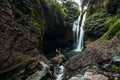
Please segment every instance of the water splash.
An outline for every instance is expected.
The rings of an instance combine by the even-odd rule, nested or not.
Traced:
[[[58,67],[57,68],[55,71],[54,75],[56,76],[56,80],[62,80],[63,78],[64,70],[64,66],[62,65]]]

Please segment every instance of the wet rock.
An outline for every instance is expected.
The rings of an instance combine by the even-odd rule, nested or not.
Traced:
[[[109,64],[104,64],[103,67],[105,69],[106,69],[111,65]]]
[[[49,60],[47,60],[44,56],[40,56],[40,55],[37,57],[32,58],[28,56],[21,53],[15,53],[9,54],[9,53],[7,54],[0,54],[0,65],[1,63],[0,68],[0,77],[2,77],[1,80],[12,79],[18,80],[19,79],[25,79],[30,75],[37,71],[38,70],[39,70],[43,67],[40,67],[40,65],[38,63],[38,61],[43,61],[47,64],[49,65],[48,62],[49,64]],[[38,66],[39,65],[39,68]]]
[[[37,70],[34,74],[30,75],[26,80],[40,80],[44,75],[45,77],[46,73],[48,73],[50,69],[50,67],[48,65],[41,61],[39,61],[40,67],[42,64],[42,69],[41,70]]]
[[[83,52],[83,53],[76,56],[69,60],[68,61],[65,65],[66,65],[65,68],[65,76],[73,76],[77,74],[77,73],[81,73],[85,67],[90,66],[95,64],[100,68],[106,70],[108,70],[109,65],[111,64],[111,60],[114,56],[119,54],[120,53],[118,49],[119,47],[120,49],[120,45],[117,45],[120,43],[119,41],[119,37],[114,37],[113,39],[109,40],[100,39],[88,45],[86,49]],[[119,65],[120,63],[118,62],[118,58],[117,56],[117,61],[116,61],[117,63],[115,64]],[[114,61],[116,60],[115,58]],[[80,71],[78,70],[81,69]]]
[[[97,74],[95,75],[89,76],[89,79],[92,80],[107,80],[109,79],[105,76],[101,74]]]
[[[64,66],[62,64],[60,67],[59,65],[59,70],[58,71],[60,72],[56,72],[59,74],[55,74],[58,76],[56,76],[56,80],[62,80],[63,78],[64,70]]]
[[[118,73],[114,73],[110,76],[112,76],[114,80],[120,80],[120,74]]]
[[[112,63],[113,63],[120,66],[120,55],[117,55],[112,58]]]
[[[89,80],[89,77],[95,74],[93,70],[93,72],[91,71],[86,71],[83,76],[83,74],[78,74],[70,78],[69,80]]]
[[[97,74],[93,75],[93,72],[85,72],[85,74],[83,75],[79,75],[81,74],[71,77],[73,78],[68,79],[71,80],[107,80],[109,79],[105,76],[101,74]]]
[[[88,78],[94,74],[95,73],[91,72],[85,72],[84,77],[86,79],[90,79]]]
[[[69,79],[70,80],[84,80],[83,75],[79,75],[81,74],[74,76]]]

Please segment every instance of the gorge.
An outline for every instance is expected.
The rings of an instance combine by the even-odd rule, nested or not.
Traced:
[[[38,79],[45,80],[84,80],[88,79],[93,80],[104,78],[106,80],[120,80],[120,0],[78,0],[80,2],[76,3],[77,0],[4,0],[0,0],[0,80],[40,80]],[[61,71],[58,70],[59,76],[57,73],[57,78],[53,75],[55,67],[51,60],[55,55],[55,49],[60,47],[64,56],[68,58],[67,61],[62,64],[63,65],[58,67],[61,68]],[[65,49],[67,53],[63,53]]]

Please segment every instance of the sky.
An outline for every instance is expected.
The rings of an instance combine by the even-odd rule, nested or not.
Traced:
[[[72,0],[74,1],[80,5],[80,0]]]
[[[80,5],[80,0],[72,0],[74,1]],[[61,0],[56,0],[60,3],[61,3]]]

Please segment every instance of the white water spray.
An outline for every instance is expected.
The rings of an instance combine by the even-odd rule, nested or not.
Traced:
[[[84,31],[83,27],[85,22],[86,16],[86,12],[88,4],[82,7],[82,4],[83,0],[80,0],[79,6],[80,14],[78,18],[73,24],[73,31],[74,45],[74,49],[75,47],[74,51],[80,51],[80,53],[83,49],[84,47],[83,43],[85,42],[83,42],[84,38]],[[81,23],[81,24],[80,25],[80,23]]]
[[[64,70],[64,66],[62,65],[60,66],[59,67],[60,71],[59,69],[59,74],[57,76],[56,80],[62,80],[63,78]]]
[[[54,76],[57,78],[54,80],[62,80],[63,79],[64,71],[64,66],[62,65],[60,66],[58,66],[54,67]]]

